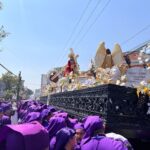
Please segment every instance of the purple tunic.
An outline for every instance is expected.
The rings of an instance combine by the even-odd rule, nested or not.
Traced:
[[[97,137],[90,138],[92,139],[90,140],[85,144],[81,146],[81,150],[127,150],[127,149],[121,141],[116,141],[110,138],[103,136],[105,137],[101,136],[97,136]]]
[[[66,127],[67,128],[63,128],[57,132],[56,137],[56,142],[54,148],[55,146],[55,150],[65,150],[65,147],[69,140],[74,137],[75,133],[75,131],[71,129]],[[74,146],[73,144],[72,146]]]
[[[75,128],[74,127],[78,122],[78,120],[76,119],[68,118],[67,122],[67,126],[71,128]]]
[[[0,126],[6,125],[7,124],[11,124],[11,121],[9,117],[5,115],[4,114],[0,120]]]
[[[74,127],[75,130],[80,129],[84,130],[85,131],[83,123],[79,123],[81,122],[77,123]],[[82,141],[75,141],[77,142],[75,146],[75,150],[80,150],[81,148],[81,144],[80,146],[81,142]]]
[[[55,112],[56,110],[54,107],[50,106],[48,106],[47,109],[51,111],[49,112]]]
[[[51,111],[48,109],[43,109],[41,113],[40,114],[40,119],[43,120],[49,115],[51,114]]]
[[[29,113],[26,117],[25,122],[37,121],[40,120],[40,113],[38,112],[33,112]]]
[[[61,117],[65,119],[66,121],[68,118],[68,113],[63,112],[61,113],[56,113],[55,116],[57,117]]]
[[[55,145],[56,141],[56,136],[54,136],[50,141],[50,149],[48,150],[54,150]]]
[[[76,130],[77,129],[81,129],[85,130],[84,127],[83,123],[77,122],[79,123],[75,124],[74,129]]]
[[[11,109],[12,107],[10,103],[2,103],[1,106],[2,107],[4,112],[5,112]]]
[[[65,119],[61,117],[52,117],[51,119],[50,117],[48,128],[47,126],[47,131],[48,129],[50,139],[54,136],[55,136],[58,131],[63,128],[66,127]]]
[[[88,138],[93,136],[94,132],[95,131],[103,128],[103,120],[98,116],[88,116],[84,124],[85,134],[84,138]]]
[[[49,147],[49,137],[47,132],[41,124],[37,122],[31,122],[33,123],[29,123],[17,125],[8,125],[4,127],[3,128],[2,132],[0,132],[0,144],[5,142],[6,140],[5,150],[44,150]]]

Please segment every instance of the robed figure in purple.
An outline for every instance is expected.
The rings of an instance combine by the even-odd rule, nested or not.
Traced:
[[[85,132],[86,132],[84,137],[81,143],[81,150],[127,150],[127,149],[121,141],[116,141],[112,139],[105,136],[104,131],[103,120],[98,116],[88,116],[84,124]]]
[[[10,125],[4,126],[0,133],[0,142],[1,150],[48,150],[49,148],[49,137],[48,133],[44,127],[39,123],[36,121],[34,122],[28,123],[16,125]]]
[[[56,142],[56,133],[61,129],[65,127],[66,127],[66,123],[64,118],[60,117],[54,117],[50,118],[48,127],[47,128],[49,134],[50,144],[50,150],[53,150],[54,148],[54,146]]]
[[[4,114],[3,109],[4,108],[0,107],[0,127],[2,127],[2,126],[7,124],[11,124],[11,121],[9,117],[5,115]]]

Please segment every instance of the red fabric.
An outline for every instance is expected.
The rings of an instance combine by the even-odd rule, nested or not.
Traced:
[[[69,74],[71,73],[69,72],[73,72],[76,65],[74,60],[72,59],[71,58],[68,62],[64,72],[64,76],[68,75]],[[71,67],[71,65],[74,65],[74,68]]]

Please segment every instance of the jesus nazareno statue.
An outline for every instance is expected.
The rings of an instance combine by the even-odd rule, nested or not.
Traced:
[[[79,72],[79,66],[77,62],[77,57],[78,59],[79,55],[75,55],[75,53],[74,53],[72,48],[70,48],[70,54],[68,55],[69,59],[64,71],[64,76],[66,76],[70,74],[72,72],[74,74],[78,74]]]

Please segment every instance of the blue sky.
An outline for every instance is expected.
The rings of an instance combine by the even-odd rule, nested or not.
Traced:
[[[3,10],[0,11],[0,26],[4,25],[6,31],[10,32],[10,35],[0,43],[0,48],[4,49],[0,54],[0,62],[17,75],[19,71],[22,71],[22,77],[25,81],[25,85],[32,89],[32,90],[40,87],[41,74],[47,72],[54,67],[66,65],[70,46],[74,48],[75,53],[79,54],[79,58],[78,60],[81,70],[87,70],[89,66],[90,60],[95,55],[97,47],[100,41],[105,41],[106,47],[113,49],[114,44],[117,43],[121,44],[122,50],[125,51],[129,50],[150,39],[150,27],[128,42],[122,45],[124,42],[146,26],[150,25],[150,14],[149,12],[150,0],[111,0],[106,8],[93,25],[95,19],[109,0],[91,0],[86,12],[79,24],[75,27],[82,13],[89,1],[90,0],[1,0],[3,3]],[[67,41],[74,28],[75,30],[71,39],[67,43]],[[91,18],[87,21],[88,18],[95,7],[96,7]],[[0,67],[0,73],[6,72]],[[93,24],[92,28],[88,29],[91,24]],[[85,36],[82,40],[82,37],[85,33]],[[79,31],[81,31],[79,35]]]

